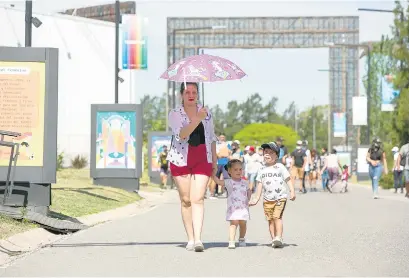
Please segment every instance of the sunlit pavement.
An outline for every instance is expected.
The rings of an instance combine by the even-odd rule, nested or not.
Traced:
[[[203,238],[206,249],[203,253],[188,252],[184,248],[186,239],[180,216],[180,207],[175,190],[172,200],[145,214],[97,226],[74,235],[50,248],[45,248],[22,259],[5,269],[0,269],[0,274],[4,276],[409,276],[409,200],[401,194],[394,194],[389,191],[381,191],[380,199],[374,200],[368,186],[350,186],[348,194],[333,194],[318,192],[297,195],[297,200],[288,204],[284,216],[284,249],[271,249],[267,225],[264,219],[261,203],[251,210],[251,219],[248,224],[247,247],[231,250],[227,249],[228,224],[225,220],[226,199],[206,200],[206,212]]]

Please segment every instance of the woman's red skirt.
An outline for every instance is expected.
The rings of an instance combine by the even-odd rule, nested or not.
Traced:
[[[212,163],[208,163],[207,158],[206,144],[201,144],[198,146],[193,146],[189,145],[188,148],[187,166],[179,167],[170,162],[170,168],[172,176],[180,176],[192,174],[203,175],[210,177],[212,176]]]

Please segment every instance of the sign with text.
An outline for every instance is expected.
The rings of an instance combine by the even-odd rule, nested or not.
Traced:
[[[13,138],[13,141],[20,144],[20,153],[18,159],[18,166],[43,166],[44,136],[45,75],[45,63],[37,62],[0,62],[0,130],[4,130],[21,133],[21,137]],[[0,166],[7,166],[9,162],[9,158],[11,149],[6,147],[0,147]]]
[[[346,137],[346,113],[342,113],[334,113],[333,116],[333,127],[334,137]]]

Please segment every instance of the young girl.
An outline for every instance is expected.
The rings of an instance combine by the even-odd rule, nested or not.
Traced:
[[[350,168],[346,165],[344,165],[343,168],[342,174],[341,178],[343,186],[343,191],[342,189],[341,193],[345,193],[348,192],[347,185],[348,187],[348,179],[350,175],[349,174],[348,168]]]
[[[229,234],[229,243],[228,248],[233,250],[236,246],[235,240],[237,227],[240,226],[239,247],[246,247],[245,237],[247,228],[245,223],[250,219],[249,212],[249,201],[251,197],[251,193],[248,182],[242,179],[242,162],[237,159],[232,159],[227,163],[228,172],[231,178],[232,179],[221,180],[215,176],[213,178],[217,184],[222,185],[227,191],[227,213],[226,220],[230,221]]]

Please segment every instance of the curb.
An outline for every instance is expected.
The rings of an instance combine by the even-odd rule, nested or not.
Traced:
[[[54,234],[42,228],[36,228],[22,233],[16,234],[6,239],[0,240],[0,268],[4,268],[14,261],[38,250],[44,247],[50,246],[54,243],[72,235],[73,234],[62,235]],[[137,192],[143,199],[134,203],[129,204],[125,206],[106,211],[76,218],[81,222],[91,228],[97,225],[142,214],[154,209],[165,201],[170,198],[173,192],[169,191],[151,192],[141,192]]]

